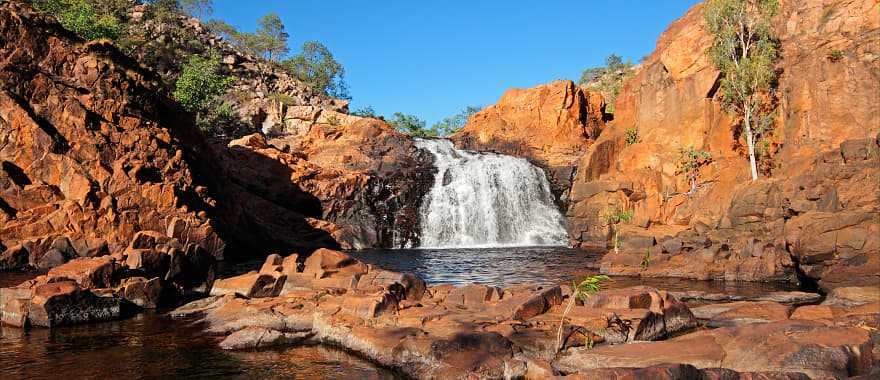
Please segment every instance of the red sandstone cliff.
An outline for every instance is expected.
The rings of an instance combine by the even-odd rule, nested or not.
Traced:
[[[815,280],[825,287],[880,281],[880,159],[878,137],[880,126],[880,16],[872,0],[839,0],[819,3],[784,1],[775,25],[782,44],[778,113],[771,143],[772,160],[761,180],[749,183],[743,144],[734,138],[734,121],[721,108],[715,89],[719,74],[703,52],[712,42],[703,25],[702,5],[697,5],[660,36],[656,50],[646,59],[637,75],[627,82],[616,103],[615,120],[606,128],[597,127],[570,140],[569,125],[547,122],[543,95],[550,85],[513,93],[533,96],[509,96],[474,119],[456,139],[468,147],[493,150],[509,145],[528,147],[506,152],[555,162],[554,145],[568,152],[585,152],[573,166],[576,170],[568,195],[568,230],[576,246],[607,248],[613,236],[603,216],[616,206],[634,210],[634,221],[620,226],[623,254],[607,255],[602,268],[606,273],[734,280]],[[712,161],[700,170],[696,192],[677,166],[681,149],[691,146],[711,153]],[[640,142],[627,146],[623,132],[637,128]],[[479,136],[490,145],[471,144],[461,136]],[[840,59],[830,57],[835,50],[843,53]]]
[[[0,241],[0,269],[28,267],[51,268],[78,257],[117,254],[142,243],[134,241],[140,230],[161,238],[163,248],[199,244],[215,256],[261,256],[274,251],[323,247],[360,247],[389,246],[417,238],[412,230],[398,226],[418,226],[417,211],[423,189],[422,177],[430,184],[430,160],[414,148],[410,140],[381,121],[340,116],[333,124],[321,113],[300,133],[268,144],[259,136],[231,145],[209,145],[194,126],[192,119],[159,91],[158,77],[104,42],[86,43],[45,16],[15,2],[0,3]]]
[[[604,100],[600,94],[583,90],[570,81],[557,81],[529,89],[511,89],[504,94],[497,104],[487,107],[472,117],[464,128],[450,137],[460,148],[495,152],[525,157],[546,170],[556,193],[560,194],[570,187],[574,168],[579,158],[594,139],[598,137],[605,125],[603,120]]]

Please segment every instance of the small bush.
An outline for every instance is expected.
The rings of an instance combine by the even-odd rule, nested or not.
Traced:
[[[626,210],[620,206],[618,204],[612,208],[606,211],[603,218],[608,225],[628,222],[632,220],[634,216],[634,211],[630,209],[631,210]]]
[[[686,175],[691,183],[691,194],[696,190],[696,179],[699,173],[699,169],[703,166],[711,162],[712,158],[710,152],[695,149],[692,145],[688,147],[680,150],[680,158],[678,164],[678,172]]]
[[[34,7],[38,10],[53,15],[63,27],[88,40],[94,40],[106,38],[113,40],[118,38],[122,30],[122,26],[117,18],[112,13],[99,13],[89,1],[85,0],[44,0],[33,2]]]
[[[639,136],[638,129],[636,128],[628,128],[625,132],[625,142],[627,146],[635,144],[640,142],[640,138]]]
[[[349,115],[369,118],[379,118],[375,111],[372,107],[368,106],[355,110],[349,113],[351,114]]]
[[[834,50],[830,52],[829,52],[827,56],[828,59],[833,62],[837,62],[844,58],[845,56],[844,52],[840,50]]]
[[[232,77],[221,75],[219,57],[212,55],[208,58],[193,55],[183,67],[182,72],[176,83],[176,87],[172,95],[187,111],[198,113],[204,111],[220,96],[224,94],[234,81]]]
[[[651,254],[649,250],[646,250],[641,261],[640,266],[642,270],[646,270],[649,266],[651,261]]]

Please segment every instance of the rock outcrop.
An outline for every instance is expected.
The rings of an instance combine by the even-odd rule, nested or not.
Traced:
[[[605,246],[611,235],[602,219],[603,211],[617,204],[635,211],[634,226],[621,227],[622,248],[628,253],[607,256],[602,265],[606,273],[756,281],[786,280],[817,281],[824,289],[853,284],[877,284],[880,267],[880,190],[880,144],[878,137],[880,110],[877,53],[880,23],[871,1],[836,1],[826,5],[784,2],[776,31],[782,43],[779,116],[771,141],[773,167],[765,167],[765,178],[749,183],[742,143],[734,139],[732,119],[721,110],[715,89],[719,75],[703,53],[712,40],[703,27],[701,5],[695,7],[663,33],[656,51],[646,60],[639,74],[627,83],[618,101],[614,123],[582,158],[572,191],[572,206],[568,209],[570,235],[584,245]],[[689,146],[712,153],[712,161],[699,172],[695,191],[676,167],[680,150]],[[623,142],[623,130],[637,128],[641,142],[628,146]],[[627,247],[626,240],[638,236],[652,237],[657,244]],[[830,51],[846,52],[841,60],[829,59]],[[648,256],[650,265],[641,265]]]
[[[615,104],[613,119],[605,127],[598,102],[569,82],[557,82],[527,90],[512,90],[497,104],[474,116],[463,131],[453,137],[459,145],[478,150],[495,150],[532,159],[550,171],[562,191],[569,235],[574,246],[605,250],[619,243],[621,253],[606,256],[601,270],[609,274],[757,281],[783,281],[816,283],[825,290],[840,286],[880,283],[880,141],[880,62],[880,23],[875,2],[868,0],[839,0],[823,3],[783,2],[774,25],[781,44],[776,122],[766,142],[767,154],[761,161],[762,179],[750,183],[743,138],[736,132],[736,121],[722,109],[718,87],[720,73],[705,54],[713,39],[704,26],[702,5],[696,5],[662,34],[653,53],[641,64],[636,75],[626,83]],[[679,166],[683,149],[709,152],[693,183]],[[607,217],[616,210],[632,210],[632,220],[612,228]],[[627,143],[627,133],[638,136]]]
[[[158,76],[123,55],[108,42],[84,42],[47,17],[17,2],[4,2],[0,7],[0,84],[0,245],[0,270],[27,268],[49,269],[77,258],[120,254],[125,251],[197,244],[220,260],[229,252],[238,257],[300,249],[304,254],[320,247],[360,248],[417,245],[418,207],[433,178],[430,156],[414,147],[411,140],[379,120],[346,116],[330,119],[332,110],[314,111],[315,120],[302,132],[267,141],[263,135],[252,135],[232,143],[210,143],[194,126],[192,118],[164,96]]]
[[[489,151],[524,157],[545,170],[555,194],[564,199],[571,182],[575,167],[579,158],[604,129],[604,100],[601,94],[589,92],[577,86],[572,81],[557,81],[529,89],[511,89],[504,94],[497,104],[487,107],[473,116],[462,130],[450,137],[459,148],[472,150]]]
[[[480,284],[428,286],[415,275],[386,271],[360,262],[340,252],[319,249],[301,267],[280,256],[270,257],[259,271],[219,281],[238,285],[215,292],[214,296],[185,305],[170,314],[180,317],[198,316],[208,333],[223,336],[219,346],[227,350],[294,344],[322,344],[342,347],[414,378],[573,378],[643,378],[647,379],[740,378],[800,379],[869,376],[877,363],[876,328],[880,326],[880,294],[870,288],[842,288],[821,305],[791,306],[768,301],[702,306],[694,309],[702,320],[711,320],[706,329],[697,329],[697,320],[689,307],[666,292],[643,286],[602,291],[573,306],[567,315],[559,353],[556,336],[569,295],[558,287],[519,285],[502,288]],[[778,294],[769,298],[802,300],[803,294]],[[272,290],[256,293],[252,289]]]
[[[124,250],[139,231],[148,230],[169,239],[200,244],[218,259],[223,257],[225,244],[215,231],[215,222],[204,215],[210,200],[198,194],[199,185],[192,164],[193,150],[199,148],[194,131],[183,126],[188,118],[177,111],[167,100],[155,95],[156,87],[152,75],[132,65],[112,47],[102,42],[84,43],[47,17],[37,14],[15,2],[4,2],[0,7],[0,78],[0,163],[0,240],[7,249],[0,257],[0,267],[6,268],[27,265],[47,269],[78,257],[100,256]]]

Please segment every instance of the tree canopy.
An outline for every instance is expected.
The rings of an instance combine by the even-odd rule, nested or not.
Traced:
[[[772,18],[778,11],[779,5],[778,0],[708,0],[704,12],[705,22],[714,39],[709,54],[714,64],[722,73],[719,86],[722,103],[728,112],[739,118],[748,148],[751,175],[753,180],[758,178],[756,158],[756,142],[762,140],[769,131],[773,123],[775,88],[778,76],[774,66],[778,58],[778,42],[772,34]]]
[[[303,45],[300,53],[282,63],[293,75],[314,89],[330,96],[343,99],[351,99],[345,79],[345,71],[342,65],[337,62],[327,47],[318,41],[307,41]]]

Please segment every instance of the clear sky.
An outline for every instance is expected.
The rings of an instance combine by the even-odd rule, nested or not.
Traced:
[[[280,15],[291,37],[290,46],[295,53],[305,40],[319,40],[327,46],[346,70],[346,78],[353,98],[351,110],[370,105],[380,114],[389,115],[397,111],[414,114],[432,123],[471,105],[487,106],[495,103],[506,89],[513,87],[530,87],[557,79],[577,79],[584,68],[601,65],[607,55],[616,53],[635,62],[652,51],[659,35],[671,22],[684,14],[698,0],[619,0],[615,1],[561,0],[526,1],[514,0],[377,1],[357,0],[214,0],[214,18],[220,18],[243,30],[254,31],[257,18],[273,10]]]

